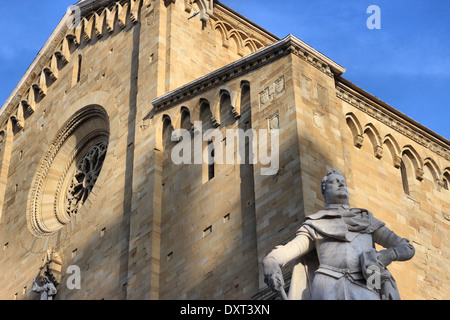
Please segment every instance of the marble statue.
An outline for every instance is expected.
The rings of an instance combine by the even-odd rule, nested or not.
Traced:
[[[293,240],[283,246],[276,247],[263,261],[263,271],[265,282],[272,291],[280,293],[284,300],[401,300],[395,280],[386,268],[394,261],[407,261],[414,256],[415,250],[408,240],[400,237],[386,227],[384,223],[376,219],[370,211],[363,209],[349,209],[349,195],[345,179],[339,170],[333,169],[323,178],[321,187],[326,204],[326,209],[307,217]],[[291,280],[289,295],[284,290],[284,281],[281,268],[291,262],[295,262]],[[374,243],[381,245],[385,250],[375,251]]]
[[[57,294],[57,290],[55,286],[49,279],[46,275],[43,278],[43,284],[42,286],[38,284],[36,278],[34,280],[33,284],[32,291],[37,293],[41,293],[41,297],[40,300],[53,300],[53,297]]]

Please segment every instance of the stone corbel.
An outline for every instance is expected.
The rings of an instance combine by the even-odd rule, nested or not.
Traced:
[[[416,179],[420,181],[423,181],[424,177],[424,170],[420,168],[416,169]]]
[[[240,92],[232,91],[231,94],[230,98],[231,100],[231,106],[232,110],[231,110],[235,118],[239,118],[241,115],[241,94]]]
[[[42,261],[43,262],[36,277],[34,278],[33,283],[32,291],[41,294],[41,300],[53,300],[58,291],[56,288],[61,281],[62,265],[62,261],[61,257],[59,253],[54,252],[52,248],[49,248],[45,256]]]
[[[195,0],[184,0],[185,4],[185,10],[187,13],[191,13],[194,1]]]
[[[41,98],[44,98],[47,94],[47,75],[44,71],[40,74],[38,83],[33,84],[32,86],[39,94]]]
[[[57,80],[57,77],[56,76],[52,71],[51,67],[47,66],[43,68],[43,73],[45,73],[53,82]]]
[[[444,179],[436,179],[436,184],[438,188],[439,192],[440,190],[445,188],[445,183]]]
[[[62,273],[62,260],[61,255],[57,252],[55,252],[53,248],[49,248],[46,253],[45,257],[43,258],[43,262],[42,271],[43,269],[45,275],[49,277],[52,282],[56,285],[60,284]]]
[[[114,7],[114,8],[110,10],[107,8],[106,7],[102,13],[102,15],[105,15],[105,18],[106,28],[108,32],[108,33],[112,34],[114,31],[114,26],[116,11],[116,7]]]
[[[102,39],[103,33],[102,35],[103,24],[105,17],[103,16],[97,15],[99,14],[95,12],[93,15],[94,21],[93,27],[93,31],[96,37],[100,39],[101,37]]]
[[[212,0],[197,0],[200,10],[200,20],[204,22],[206,22],[214,12],[214,1]]]
[[[55,54],[56,58],[60,60],[62,63],[64,65],[68,63],[67,57],[63,55],[61,51],[56,51]]]
[[[22,99],[21,102],[22,106],[27,109],[30,114],[34,113],[36,106],[35,95],[34,88],[32,87],[30,87],[26,98]]]
[[[176,3],[176,0],[166,0],[164,1],[166,6],[169,6]]]
[[[189,13],[191,13],[193,8],[193,3],[197,3],[198,6],[200,11],[199,12],[199,19],[203,22],[204,22],[208,21],[211,15],[213,14],[214,10],[214,1],[212,0],[184,0],[185,4],[185,11]],[[176,1],[174,0],[169,0],[168,3],[173,3]]]
[[[374,154],[377,159],[381,159],[383,155],[383,148],[381,146],[378,146],[374,147]]]
[[[55,55],[57,59],[57,62],[59,58],[59,60],[63,66],[67,64],[69,62],[71,55],[71,53],[70,46],[72,42],[75,45],[79,45],[78,41],[75,35],[76,34],[68,34],[63,40],[60,51],[55,52]]]
[[[29,114],[33,114],[35,110],[33,106],[28,103],[28,100],[25,100],[25,99],[21,101],[22,107],[26,109],[29,113]]]
[[[51,276],[52,280],[55,281],[56,284],[60,283],[62,274],[62,260],[59,254],[55,253],[53,253],[51,258],[48,262],[48,266],[47,267],[48,272]]]
[[[223,47],[225,48],[229,48],[230,44],[230,43],[229,39],[224,38],[223,41]]]
[[[360,148],[362,147],[364,140],[364,136],[359,134],[354,137],[354,143],[355,147]]]
[[[49,68],[50,68],[50,76],[52,80],[52,81],[56,81],[58,78],[59,74],[58,59],[55,53],[54,55],[52,56]]]
[[[126,24],[126,20],[128,9],[128,3],[126,3],[122,6],[119,1],[116,5],[117,11],[117,20],[119,25],[121,29],[125,28]]]
[[[131,0],[130,5],[130,18],[133,23],[135,23],[138,21],[139,15],[139,9],[141,5],[142,1],[143,0]]]
[[[90,17],[89,20],[85,18],[83,19],[84,21],[84,38],[87,43],[89,43],[93,38],[93,34],[95,27],[95,23],[94,25],[95,19],[95,15],[94,15]]]
[[[398,156],[394,156],[394,167],[398,169],[401,167],[402,159],[402,158]]]
[[[220,126],[220,120],[218,119],[213,115],[212,114],[211,119],[212,125],[217,128]]]
[[[174,130],[173,129],[171,136],[171,141],[174,142],[180,142],[181,140],[181,136],[180,131]]]
[[[19,116],[13,115],[12,114],[10,118],[15,125],[18,129],[20,131],[24,129],[24,126],[23,121],[22,121],[17,117]]]
[[[46,93],[45,92],[45,88],[38,83],[34,83],[33,85],[32,83],[32,89],[36,91],[39,95],[41,98],[45,97]]]

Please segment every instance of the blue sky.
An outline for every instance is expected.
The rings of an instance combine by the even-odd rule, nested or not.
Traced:
[[[291,33],[338,63],[347,69],[344,77],[445,138],[450,139],[450,36],[450,1],[446,0],[316,0],[312,1],[296,0],[271,1],[251,0],[221,0],[225,4],[281,38]],[[74,4],[77,0],[32,0],[8,1],[2,0],[0,6],[0,106],[6,100],[63,16],[68,6]],[[369,5],[377,5],[381,10],[381,30],[368,30],[366,22],[370,15],[365,12]]]

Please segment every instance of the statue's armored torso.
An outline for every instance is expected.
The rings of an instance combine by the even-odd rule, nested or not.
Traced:
[[[360,234],[350,242],[336,240],[331,238],[317,239],[316,242],[316,248],[320,264],[323,267],[328,267],[340,269],[355,270],[360,270],[361,265],[360,258],[362,252],[370,250],[373,246],[372,234]]]

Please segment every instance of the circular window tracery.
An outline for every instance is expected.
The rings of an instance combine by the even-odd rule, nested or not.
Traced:
[[[66,194],[66,214],[71,217],[76,214],[80,206],[82,206],[87,199],[93,188],[97,180],[105,160],[108,143],[102,140],[101,142],[97,143],[90,147],[86,153],[78,163],[76,167],[76,170]]]
[[[68,121],[58,133],[40,163],[34,177],[28,199],[27,214],[27,221],[29,229],[35,237],[42,238],[49,236],[57,232],[71,221],[72,217],[77,214],[92,192],[98,179],[107,155],[109,140],[109,119],[105,110],[97,105],[91,105],[80,110]]]

